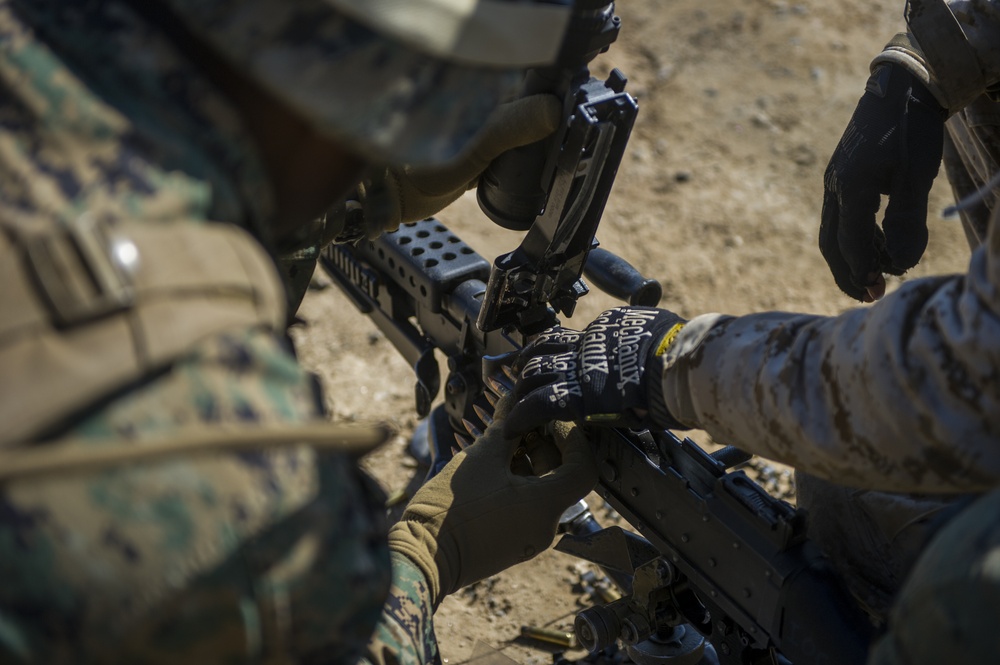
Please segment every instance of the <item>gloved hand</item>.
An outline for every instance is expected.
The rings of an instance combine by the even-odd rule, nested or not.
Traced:
[[[662,427],[677,427],[662,401],[662,355],[686,321],[668,310],[645,307],[619,307],[604,312],[581,332],[555,327],[544,332],[521,351],[511,367],[518,376],[512,395],[518,400],[507,420],[507,432],[514,434],[528,431],[551,420],[579,420],[612,425],[637,425],[648,420]]]
[[[562,464],[543,476],[522,476],[511,471],[511,464],[522,442],[520,437],[505,437],[502,424],[512,400],[504,398],[497,405],[494,421],[477,441],[456,455],[441,472],[426,483],[412,498],[400,520],[389,532],[390,549],[408,557],[422,570],[430,587],[432,604],[436,607],[443,597],[467,585],[534,557],[548,547],[555,537],[558,521],[564,510],[585,496],[597,483],[597,470],[590,444],[580,429],[569,423],[554,423],[553,437],[562,454]]]
[[[500,105],[490,116],[480,132],[472,139],[471,146],[451,164],[429,167],[393,166],[378,171],[359,186],[358,195],[362,216],[357,215],[355,210],[345,210],[347,220],[336,234],[336,241],[348,241],[363,236],[372,239],[387,231],[395,230],[402,223],[421,220],[437,213],[477,184],[480,175],[497,156],[511,149],[536,142],[553,133],[560,125],[562,105],[558,97],[550,94],[537,94]]]
[[[880,64],[870,77],[866,89],[829,163],[824,180],[825,189],[819,238],[820,249],[832,272],[838,286],[848,295],[863,302],[872,302],[885,294],[884,273],[899,275],[917,263],[925,250],[928,236],[926,225],[928,194],[941,162],[943,141],[943,124],[947,114],[923,84],[908,71],[896,65]],[[890,197],[881,228],[875,223],[882,193]]]

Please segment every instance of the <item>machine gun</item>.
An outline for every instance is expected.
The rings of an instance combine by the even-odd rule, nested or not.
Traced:
[[[320,263],[360,310],[371,318],[416,370],[416,409],[425,420],[433,454],[432,475],[490,419],[493,377],[483,375],[483,358],[518,349],[534,334],[558,322],[558,312],[570,316],[577,300],[588,292],[583,276],[610,294],[638,305],[657,305],[660,285],[644,278],[625,261],[597,247],[596,232],[637,111],[636,101],[625,91],[626,78],[615,69],[605,82],[590,77],[587,62],[616,39],[619,25],[612,2],[578,0],[562,65],[527,76],[526,95],[544,88],[562,94],[567,104],[562,125],[551,139],[500,158],[479,182],[480,205],[489,217],[505,227],[528,230],[519,247],[496,258],[492,265],[436,218],[411,223],[372,242],[333,246],[324,251]],[[635,530],[600,529],[583,503],[563,517],[567,532],[556,548],[602,565],[627,593],[620,600],[580,612],[575,627],[580,643],[595,651],[621,640],[633,660],[641,665],[686,665],[701,662],[748,665],[793,661],[796,665],[864,663],[870,627],[807,535],[805,514],[768,494],[741,471],[729,469],[749,457],[731,448],[710,455],[689,439],[681,440],[671,432],[594,427],[587,429],[600,467],[599,492]],[[434,350],[448,357],[443,404],[431,410],[442,384]]]

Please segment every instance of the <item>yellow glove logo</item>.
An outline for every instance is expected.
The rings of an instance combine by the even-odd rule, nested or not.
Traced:
[[[661,357],[666,351],[686,324],[682,322],[678,322],[671,327],[664,336],[661,341],[655,352],[655,357]]]

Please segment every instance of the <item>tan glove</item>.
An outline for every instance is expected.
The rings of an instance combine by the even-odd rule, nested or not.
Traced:
[[[430,167],[388,167],[360,185],[358,193],[364,213],[365,233],[370,240],[387,231],[395,230],[402,223],[421,220],[437,213],[476,185],[480,175],[497,156],[511,149],[539,141],[555,131],[561,120],[561,104],[558,98],[549,94],[538,94],[503,104],[493,112],[480,132],[473,139],[470,147],[458,159],[447,165]]]
[[[552,544],[562,511],[582,498],[597,484],[597,469],[589,442],[579,428],[569,423],[554,423],[555,441],[562,453],[562,464],[544,476],[521,476],[511,471],[511,463],[521,443],[520,438],[506,439],[503,434],[503,418],[498,417],[475,443],[457,455],[441,472],[422,487],[411,500],[401,519],[389,532],[390,549],[408,557],[423,571],[431,591],[431,599],[435,609],[443,597],[465,586],[532,558]],[[504,415],[510,404],[506,399],[498,404],[497,414]]]

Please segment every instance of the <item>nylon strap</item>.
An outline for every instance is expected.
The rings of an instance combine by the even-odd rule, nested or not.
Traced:
[[[285,445],[307,444],[321,451],[336,451],[355,456],[361,456],[387,441],[394,432],[387,426],[334,425],[327,422],[311,425],[293,424],[277,426],[207,426],[196,429],[174,432],[162,439],[146,439],[113,445],[100,445],[100,441],[67,439],[0,451],[0,483],[48,474],[84,471],[196,454],[244,452]]]

